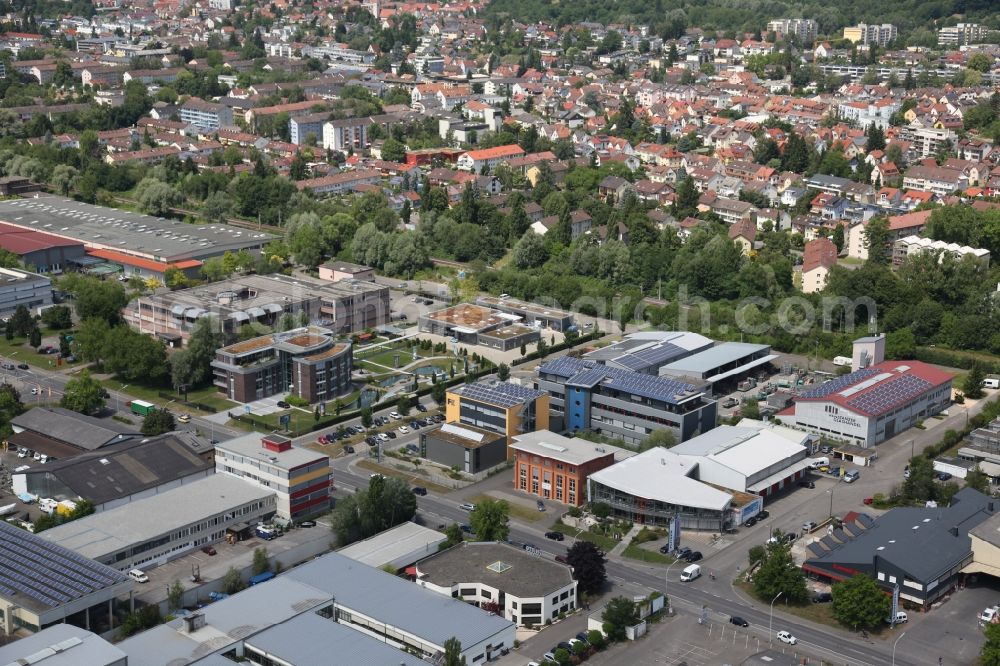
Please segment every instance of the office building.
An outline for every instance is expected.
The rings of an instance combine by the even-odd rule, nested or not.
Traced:
[[[979,24],[971,23],[958,23],[958,25],[941,28],[938,32],[938,44],[942,46],[961,46],[981,42],[985,40],[989,32],[988,28]]]
[[[341,336],[382,325],[389,321],[389,288],[368,281],[342,280],[334,283],[302,276],[268,275],[249,274],[192,288],[139,297],[122,311],[125,321],[141,332],[157,336],[176,344],[186,341],[198,319],[213,317],[225,334],[235,334],[244,326],[264,325],[266,333],[288,315],[292,315],[302,322],[313,322]]]
[[[583,358],[613,368],[657,376],[663,366],[711,348],[714,344],[712,340],[700,334],[689,332],[663,331],[644,331],[626,335],[623,339],[585,354]]]
[[[329,456],[303,448],[293,447],[290,439],[274,434],[263,436],[252,433],[216,444],[215,462],[217,476],[230,475],[274,493],[277,498],[276,515],[287,521],[298,520],[310,515],[326,511],[330,506],[330,489],[332,477]]]
[[[166,492],[56,526],[39,534],[41,539],[123,572],[138,567],[156,567],[203,546],[222,540],[228,531],[245,532],[251,525],[268,520],[276,511],[276,492],[227,475],[217,474]]]
[[[17,255],[25,266],[36,272],[59,274],[68,268],[72,261],[85,257],[84,243],[61,238],[44,233],[6,224],[0,224],[0,247]]]
[[[468,425],[461,425],[453,423],[445,423],[434,428],[421,431],[419,440],[420,456],[449,468],[456,468],[470,475],[481,474],[507,461],[507,438],[505,434]]]
[[[551,397],[551,408],[556,431],[589,430],[633,444],[639,444],[654,430],[669,429],[680,442],[713,428],[716,423],[717,404],[707,396],[703,389],[690,382],[623,370],[587,360],[565,356],[542,363],[537,369],[536,388],[546,391]]]
[[[275,395],[293,395],[311,403],[325,403],[351,391],[352,347],[350,342],[337,342],[329,329],[311,326],[253,338],[218,349],[212,363],[214,384],[231,400],[244,403]]]
[[[577,584],[568,565],[541,558],[519,547],[500,542],[465,542],[418,562],[415,567],[416,585],[487,609],[518,625],[527,626],[540,626],[576,608]]]
[[[897,507],[874,519],[864,514],[808,544],[802,569],[810,576],[828,582],[838,582],[859,574],[872,577],[888,595],[898,588],[900,600],[926,609],[956,588],[964,573],[995,573],[995,569],[983,567],[989,562],[983,544],[996,542],[997,527],[1000,523],[996,512],[997,502],[970,487],[957,492],[948,507]],[[978,543],[974,552],[972,533]]]
[[[513,484],[516,489],[546,499],[552,499],[569,505],[580,506],[586,502],[586,480],[591,474],[632,456],[634,452],[605,444],[597,444],[581,438],[571,438],[546,430],[515,436],[511,445],[514,455],[514,469]]]
[[[121,572],[4,521],[0,521],[0,592],[0,622],[7,637],[18,631],[34,633],[51,626],[64,623],[100,633],[115,628],[114,612],[117,606],[117,598],[129,595],[133,583]]]
[[[882,25],[861,23],[852,27],[845,27],[843,30],[843,38],[850,41],[855,44],[859,43],[866,46],[873,45],[880,47],[885,47],[896,39],[898,34],[898,30],[896,26],[888,23]]]
[[[34,634],[19,639],[0,648],[0,664],[51,666],[128,666],[127,655],[115,646],[90,631],[68,624],[59,623],[50,626]]]
[[[817,35],[818,25],[816,21],[812,19],[796,18],[785,18],[770,21],[767,25],[767,32],[772,32],[776,33],[779,39],[786,39],[790,37],[795,37],[800,44],[805,44],[814,41]]]
[[[521,316],[502,312],[478,305],[464,303],[419,316],[418,325],[421,332],[455,338],[458,343],[487,346],[505,351],[538,341],[540,337],[539,329],[520,324]]]
[[[476,383],[462,385],[449,389],[446,394],[445,418],[447,423],[470,426],[505,435],[508,447],[514,436],[549,428],[549,396],[543,391],[506,382],[482,381]],[[508,449],[506,457],[511,457]]]
[[[778,414],[783,422],[832,440],[867,448],[881,443],[946,409],[951,404],[952,376],[926,363],[909,360],[878,362],[804,391],[794,398],[793,406]]]
[[[528,326],[535,326],[563,332],[573,325],[573,313],[511,298],[500,298],[489,296],[482,296],[476,299],[476,304],[502,313],[519,317],[519,321]]]
[[[52,284],[49,278],[39,274],[21,270],[6,268],[0,268],[0,315],[10,315],[21,306],[26,307],[30,313],[38,314],[41,308],[52,304]]]
[[[145,497],[150,497],[207,477],[214,473],[213,450],[210,444],[188,433],[172,433],[141,440],[136,438],[64,459],[53,460],[11,475],[15,495],[29,494],[58,501],[84,499],[92,503],[97,512],[108,510]]]
[[[159,218],[130,211],[102,207],[53,196],[40,196],[36,198],[0,201],[0,222],[23,229],[43,232],[51,236],[82,243],[90,257],[121,266],[127,275],[162,280],[167,269],[174,268],[196,277],[204,259],[242,250],[256,251],[275,238],[270,234],[222,224],[202,225],[188,224],[180,220]]]

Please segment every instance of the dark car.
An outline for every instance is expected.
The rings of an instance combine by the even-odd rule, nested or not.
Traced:
[[[299,527],[306,528],[311,528],[316,526],[316,522],[312,520],[305,520],[298,523]]]
[[[205,546],[201,548],[202,552],[210,556],[213,556],[217,554],[217,552],[215,548],[209,545],[210,546]]]
[[[427,489],[424,487],[417,486],[412,489],[413,494],[423,496],[427,496]]]
[[[17,364],[17,368],[23,370],[27,370],[29,369],[29,365],[25,363]]]
[[[699,561],[704,557],[700,551],[694,551],[688,555],[684,558],[687,562],[691,563]]]
[[[421,403],[417,403],[416,406],[417,411],[424,413],[427,412],[427,407]]]
[[[387,431],[385,434],[391,439],[396,439],[397,437],[396,433],[393,431]]]
[[[669,547],[668,545],[664,545],[659,548],[659,552],[662,554],[667,554],[671,551],[669,551]]]
[[[799,487],[814,489],[815,487],[815,483],[811,481],[800,481],[798,484]]]
[[[756,517],[758,521],[764,520],[768,518],[770,513],[766,510],[761,510]]]
[[[464,532],[470,534],[472,534],[472,529],[470,525],[466,524],[460,524],[460,529]]]
[[[937,479],[941,481],[947,481],[951,479],[952,478],[952,474],[945,472],[941,472],[937,474]]]
[[[747,527],[751,527],[755,525],[757,521],[757,517],[751,517],[744,522],[744,526]]]
[[[730,623],[744,628],[749,626],[749,624],[746,620],[741,617],[737,616],[732,616],[729,620]]]
[[[536,551],[539,550],[534,544],[528,543],[524,543],[522,546],[523,549],[527,551],[530,550]]]
[[[563,641],[558,644],[556,649],[561,648],[566,650],[571,653],[572,653],[572,646],[569,642]],[[553,652],[555,652],[555,649],[553,649]]]
[[[588,635],[586,632],[579,632],[576,636],[577,639],[585,643],[589,644]]]
[[[278,407],[284,409],[289,409],[290,408],[290,404],[288,402],[284,401],[279,401],[276,403]]]
[[[560,563],[567,564],[568,564],[568,561],[565,555],[556,555],[555,557],[555,561]]]
[[[347,453],[351,454],[355,453],[355,449],[351,446],[345,446],[344,449],[345,453]]]
[[[680,559],[686,558],[687,556],[691,554],[692,550],[687,547],[683,547],[676,550],[676,556]]]
[[[832,594],[828,592],[823,592],[817,593],[812,597],[812,603],[825,603],[832,602]]]
[[[545,533],[545,537],[552,540],[557,541],[564,541],[564,536],[561,532],[555,531],[549,531]]]

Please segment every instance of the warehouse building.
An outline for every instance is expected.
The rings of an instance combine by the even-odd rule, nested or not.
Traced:
[[[576,608],[577,584],[568,565],[541,558],[511,544],[498,542],[465,542],[422,560],[414,568],[416,585],[490,610],[518,625],[539,626],[556,619],[560,613],[569,613]]]
[[[7,637],[19,630],[34,633],[56,624],[65,623],[100,633],[115,628],[114,614],[118,597],[129,596],[133,583],[121,572],[3,521],[0,521],[0,615],[0,621]]]
[[[26,494],[62,501],[82,498],[92,502],[97,513],[162,493],[214,474],[213,448],[199,438],[178,432],[142,440],[135,439],[115,444],[93,451],[35,466],[19,473],[12,473],[12,481],[15,494]]]
[[[793,406],[779,414],[783,421],[826,438],[868,449],[887,440],[945,409],[951,404],[952,375],[920,361],[886,361],[862,368],[805,391],[795,397]]]
[[[14,417],[11,421],[13,433],[7,440],[11,446],[28,449],[45,455],[50,459],[68,459],[84,453],[102,450],[117,444],[140,439],[142,434],[130,426],[108,419],[99,419],[59,407],[36,407]]]
[[[658,376],[661,367],[711,348],[714,343],[711,339],[699,334],[685,331],[645,331],[627,335],[624,339],[585,354],[584,358],[600,364],[626,371],[636,372]]]
[[[545,430],[514,436],[511,448],[514,452],[514,488],[539,497],[577,506],[584,504],[586,500],[586,481],[591,474],[632,456],[634,452],[605,444],[597,444],[581,438],[571,438]]]
[[[242,250],[257,251],[273,239],[273,235],[223,224],[193,225],[179,220],[159,218],[130,211],[102,207],[54,196],[44,196],[35,198],[0,201],[0,222],[22,229],[43,232],[48,235],[83,244],[89,256],[123,266],[126,275],[163,280],[167,269],[175,268],[192,277],[196,276],[204,259]]]
[[[354,543],[338,550],[340,554],[351,559],[374,568],[390,567],[397,571],[405,569],[419,560],[438,552],[439,546],[447,540],[443,533],[417,524],[410,520],[366,539]]]
[[[477,475],[505,463],[507,459],[507,438],[505,434],[469,425],[463,425],[456,423],[445,423],[432,429],[421,430],[419,440],[420,456],[449,468],[455,467],[468,474]]]
[[[140,567],[154,567],[181,556],[197,548],[222,540],[228,531],[241,532],[256,523],[266,521],[276,513],[276,497],[273,491],[221,473],[160,494],[50,528],[39,535],[41,539],[122,571]]]
[[[17,255],[21,260],[23,265],[37,272],[59,274],[71,266],[73,261],[85,257],[85,248],[82,242],[67,239],[9,224],[0,224],[0,247]]]
[[[451,388],[446,393],[445,417],[446,423],[464,426],[470,426],[503,435],[508,446],[514,436],[549,427],[550,400],[547,393],[528,387],[506,382],[484,380]],[[505,454],[508,459],[510,455],[509,447]]]
[[[352,390],[352,347],[350,342],[336,342],[331,330],[310,326],[249,339],[218,349],[212,364],[214,385],[231,400],[242,403],[250,402],[274,395],[294,395],[310,403],[327,402]]]
[[[520,317],[520,321],[527,325],[550,329],[556,331],[566,331],[573,323],[573,313],[511,298],[500,298],[489,296],[482,296],[476,299],[476,304],[485,307],[507,314]]]
[[[770,363],[779,357],[772,353],[769,345],[734,342],[723,342],[702,351],[662,366],[658,372],[662,376],[690,378],[714,387],[718,384],[731,386],[750,375],[761,371]]]
[[[285,520],[298,520],[310,515],[326,511],[330,506],[330,487],[332,480],[329,456],[306,449],[293,447],[290,439],[273,433],[262,437],[255,432],[216,444],[215,461],[217,474],[234,476],[248,483],[272,492],[277,496],[276,515]]]
[[[112,644],[90,631],[68,624],[53,624],[35,634],[19,639],[0,648],[0,664],[15,664],[19,666],[33,664],[40,666],[128,666],[127,655]]]
[[[312,322],[343,335],[382,325],[390,321],[389,288],[368,281],[350,280],[331,282],[298,276],[252,274],[187,289],[137,298],[122,312],[125,321],[141,332],[158,336],[174,343],[186,340],[197,321],[207,317],[214,317],[225,334],[236,334],[242,326],[262,324],[267,327],[263,332],[275,327],[285,315],[293,315],[306,323]]]
[[[976,535],[980,548],[986,539],[994,541],[998,524],[996,500],[968,487],[955,494],[949,507],[897,507],[875,519],[862,515],[854,521],[845,522],[842,528],[833,530],[807,546],[806,560],[801,568],[808,574],[833,583],[860,574],[871,576],[889,593],[898,586],[900,599],[926,608],[955,588],[962,574],[980,571],[996,575],[996,570],[983,568],[991,560],[983,550],[981,564],[975,562],[971,533]]]
[[[419,331],[453,338],[460,343],[487,346],[505,351],[518,348],[522,345],[537,342],[541,336],[539,330],[522,324],[520,315],[510,314],[473,304],[461,304],[422,315],[418,319]]]
[[[685,381],[624,370],[590,360],[565,356],[541,363],[537,370],[536,388],[550,393],[554,430],[572,431],[589,430],[633,444],[639,444],[654,430],[667,429],[674,433],[678,441],[683,441],[700,432],[706,432],[716,426],[717,403],[706,396],[703,388]]]

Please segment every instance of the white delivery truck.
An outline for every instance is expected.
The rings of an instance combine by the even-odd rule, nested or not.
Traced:
[[[852,358],[844,356],[835,356],[832,363],[836,366],[848,366],[852,365]]]
[[[682,571],[680,578],[680,582],[690,582],[701,576],[701,567],[696,564],[691,564]]]

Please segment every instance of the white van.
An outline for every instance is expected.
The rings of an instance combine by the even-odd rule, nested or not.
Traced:
[[[142,570],[138,569],[131,569],[128,573],[129,578],[137,582],[142,583],[148,583],[149,579],[147,575]]]
[[[898,611],[895,616],[895,618],[892,617],[886,618],[886,622],[892,624],[894,620],[896,624],[904,623],[908,622],[908,617],[906,612],[902,611]]]
[[[680,582],[690,582],[701,576],[701,567],[696,564],[691,564],[682,571],[680,578]]]
[[[827,466],[831,463],[828,457],[821,457],[810,460],[810,468],[814,470],[819,468],[823,466]]]

